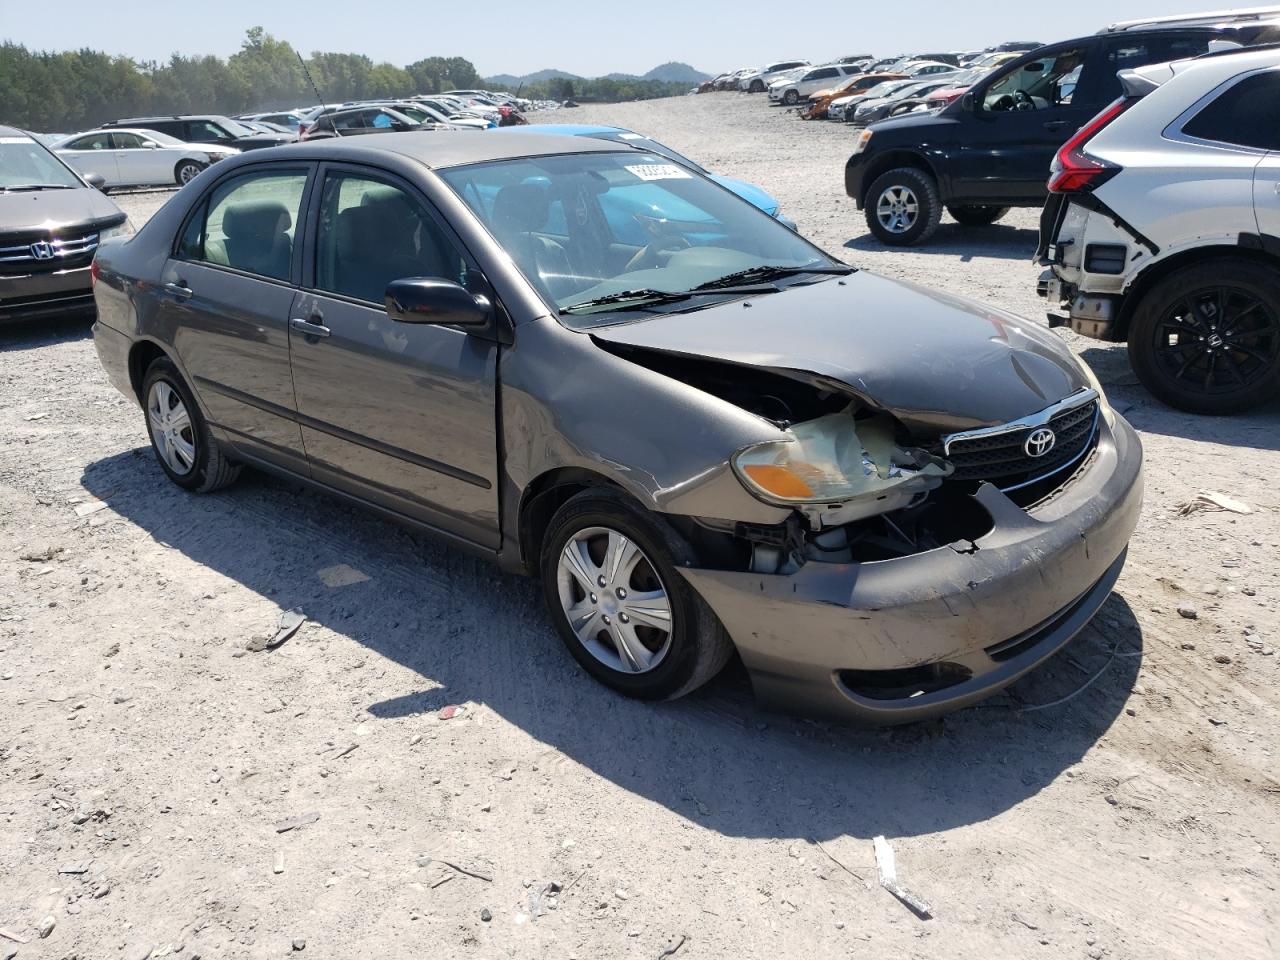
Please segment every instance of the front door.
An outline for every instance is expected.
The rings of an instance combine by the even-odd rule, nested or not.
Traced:
[[[960,128],[959,160],[951,193],[957,200],[982,203],[1035,202],[1044,199],[1052,158],[1061,145],[1099,109],[1097,104],[1077,98],[1077,86],[1089,49],[1088,45],[1058,50],[1023,65],[974,90],[974,111]]]
[[[212,425],[223,430],[243,451],[306,476],[307,466],[296,411],[289,359],[288,323],[296,293],[300,251],[295,255],[295,238],[303,236],[300,224],[312,164],[269,164],[226,179],[214,187],[189,217],[177,253],[166,262],[162,277],[162,320],[174,330],[175,349]]]
[[[83,176],[98,174],[104,178],[108,187],[122,184],[117,156],[111,133],[106,130],[74,139],[57,150],[58,155]]]
[[[128,185],[143,185],[172,182],[174,178],[171,171],[168,177],[158,175],[159,161],[163,158],[158,147],[144,148],[144,139],[135,133],[117,131],[112,134],[121,182]]]
[[[314,256],[307,254],[306,285],[295,308],[291,330],[293,377],[302,432],[314,479],[487,548],[498,547],[497,343],[457,329],[391,321],[385,310],[385,289],[391,281],[408,277],[438,277],[469,285],[480,284],[478,272],[427,200],[407,184],[357,166],[327,165],[313,200]]]

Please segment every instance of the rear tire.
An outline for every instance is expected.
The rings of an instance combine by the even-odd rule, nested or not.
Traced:
[[[188,387],[175,365],[166,358],[158,358],[149,365],[143,380],[142,400],[147,429],[158,462],[170,480],[183,489],[200,493],[212,492],[235,482],[242,467],[226,457],[210,433],[208,426]]]
[[[1134,313],[1128,336],[1129,359],[1140,382],[1158,399],[1175,408],[1203,415],[1223,415],[1245,411],[1280,396],[1280,270],[1243,257],[1217,258],[1176,272],[1146,292]]]
[[[986,226],[997,222],[1009,212],[1010,208],[987,205],[969,205],[965,206],[948,206],[947,211],[960,224],[966,226]]]
[[[883,243],[893,246],[911,246],[925,242],[937,230],[941,217],[942,207],[936,182],[931,174],[913,167],[904,167],[891,170],[876,178],[865,196],[865,211],[866,221],[872,233]]]
[[[183,160],[178,163],[175,168],[175,178],[176,182],[179,187],[184,186],[197,176],[205,168],[196,161],[188,160]]]
[[[660,517],[650,513],[616,490],[598,487],[575,495],[558,510],[548,525],[539,564],[546,603],[562,639],[578,663],[597,680],[627,696],[647,700],[671,700],[683,695],[711,680],[729,660],[734,647],[716,616],[676,569],[696,562],[693,547]],[[650,610],[666,605],[668,629],[662,630],[640,622],[647,603]],[[639,557],[621,565],[624,571],[609,577],[609,549],[616,544],[618,557],[635,547]],[[571,610],[576,613],[579,633],[570,625]],[[574,549],[581,566],[570,561]]]
[[[765,91],[765,86],[762,80],[756,79],[750,83],[748,92],[755,93],[761,93]]]

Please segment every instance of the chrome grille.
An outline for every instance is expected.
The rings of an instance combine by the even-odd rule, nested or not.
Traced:
[[[92,232],[60,237],[48,232],[21,238],[0,236],[0,271],[5,273],[59,270],[88,264],[99,244],[99,234],[96,230]]]
[[[1006,491],[1035,484],[1077,464],[1096,443],[1099,405],[1095,391],[1087,390],[1033,417],[1006,426],[950,435],[944,441],[945,458],[955,467],[954,480],[987,481]],[[1046,427],[1056,435],[1054,445],[1045,455],[1034,457],[1027,452],[1028,440],[1034,432]]]

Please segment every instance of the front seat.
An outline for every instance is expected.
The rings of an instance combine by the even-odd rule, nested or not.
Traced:
[[[344,295],[379,304],[384,301],[386,288],[394,280],[431,274],[430,266],[421,262],[417,255],[414,225],[394,199],[374,204],[350,207],[338,214],[336,226],[336,255],[333,267],[333,288]]]
[[[252,273],[279,279],[289,279],[292,254],[292,242],[287,232],[292,224],[290,213],[284,204],[277,201],[261,200],[242,203],[228,207],[223,216],[224,252],[229,266]]]
[[[535,279],[555,298],[559,299],[575,292],[579,285],[564,247],[552,239],[536,234],[547,225],[551,204],[549,188],[536,184],[513,184],[501,188],[495,198],[491,223],[497,238],[512,254],[523,268],[537,270]]]

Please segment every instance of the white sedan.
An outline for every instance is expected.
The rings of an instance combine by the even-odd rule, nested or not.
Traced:
[[[186,184],[210,164],[240,151],[233,147],[214,144],[189,144],[165,134],[145,129],[112,128],[94,130],[70,136],[53,148],[59,157],[81,174],[97,173],[103,177],[108,188],[117,187]]]

